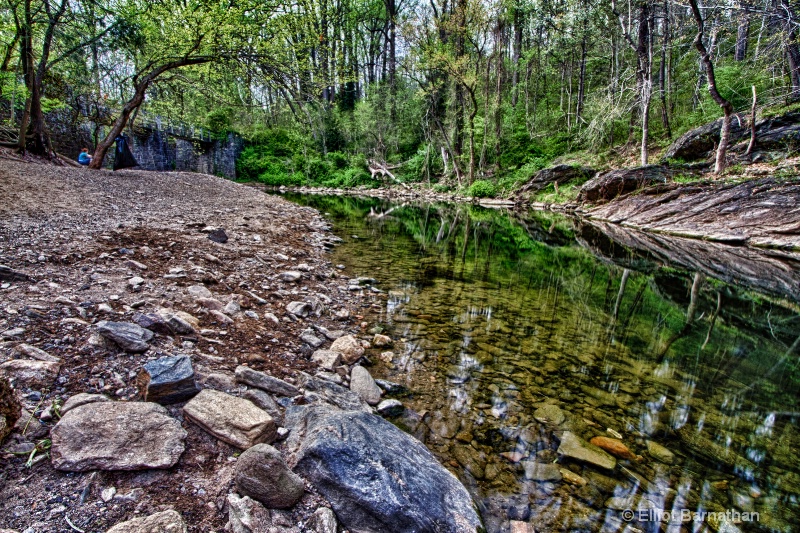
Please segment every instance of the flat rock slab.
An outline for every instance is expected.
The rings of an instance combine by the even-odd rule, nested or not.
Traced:
[[[332,505],[343,526],[350,531],[377,531],[391,533],[434,531],[444,533],[478,531],[480,521],[468,492],[454,476],[439,464],[435,457],[418,441],[378,416],[360,411],[343,411],[329,406],[311,405],[287,410],[287,418],[291,418],[293,430],[287,443],[290,465],[294,464],[295,471],[306,477]]]
[[[238,366],[235,371],[236,380],[249,386],[258,388],[277,395],[293,397],[300,393],[299,389],[293,385],[287,382],[264,373],[257,371],[245,366]]]
[[[320,349],[314,352],[311,357],[311,361],[316,362],[322,369],[331,371],[341,363],[341,353],[329,350]]]
[[[277,432],[277,425],[271,416],[248,400],[211,389],[204,389],[184,406],[183,411],[186,416],[205,430],[221,440],[242,449],[247,449],[259,443],[270,443],[275,440]]]
[[[163,357],[145,364],[139,378],[141,386],[144,391],[144,399],[165,405],[188,400],[200,391],[196,384],[191,359],[187,354],[177,356]]]
[[[57,362],[23,359],[13,359],[0,364],[0,375],[4,376],[13,381],[17,387],[22,386],[30,388],[49,388],[53,383],[57,376],[62,363]]]
[[[140,353],[146,351],[149,347],[148,343],[154,336],[153,332],[134,323],[122,322],[102,321],[97,323],[97,330],[100,335],[118,345],[122,350],[132,353]]]
[[[563,434],[557,453],[564,456],[601,467],[612,471],[616,466],[616,459],[605,451],[585,441],[573,433],[568,431]]]
[[[109,402],[113,400],[104,395],[99,394],[79,393],[67,399],[61,409],[62,416],[71,410],[79,406],[96,402]]]
[[[52,464],[58,470],[81,472],[92,470],[138,470],[152,468],[170,468],[177,462],[184,450],[184,440],[187,434],[178,421],[168,415],[166,409],[157,404],[146,402],[94,402],[71,408],[51,431],[52,446],[51,450]]]
[[[117,524],[107,531],[107,533],[187,533],[187,527],[179,512],[172,510],[168,510],[143,517],[134,519]]]

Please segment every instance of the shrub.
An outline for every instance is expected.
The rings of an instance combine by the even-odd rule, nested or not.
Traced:
[[[486,180],[475,180],[469,188],[467,192],[469,196],[477,198],[490,198],[496,196],[496,188],[494,184]]]

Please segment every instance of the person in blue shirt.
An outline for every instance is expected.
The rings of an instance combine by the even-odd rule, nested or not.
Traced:
[[[88,154],[88,148],[83,148],[77,160],[78,163],[85,166],[88,166],[92,160],[92,156]]]

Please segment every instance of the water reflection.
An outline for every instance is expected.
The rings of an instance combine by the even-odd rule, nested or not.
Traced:
[[[535,213],[525,218],[463,205],[390,205],[377,200],[304,196],[297,199],[328,213],[344,242],[332,253],[355,275],[376,278],[383,293],[368,293],[376,306],[374,320],[397,341],[390,353],[376,358],[373,374],[406,386],[411,393],[401,398],[410,411],[395,422],[422,440],[461,478],[479,503],[488,531],[508,531],[512,521],[530,522],[539,531],[789,531],[800,525],[800,435],[797,430],[800,371],[798,367],[798,276],[791,253],[725,249],[717,245],[611,231],[552,214]],[[680,513],[712,513],[700,522],[684,521]]]

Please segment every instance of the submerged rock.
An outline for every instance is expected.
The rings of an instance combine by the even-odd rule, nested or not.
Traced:
[[[567,431],[563,434],[557,453],[560,455],[611,470],[616,467],[616,459],[603,450],[583,440],[572,432]]]
[[[665,447],[653,441],[649,440],[647,442],[647,448],[649,455],[658,461],[668,465],[672,464],[674,461],[674,453]]]
[[[286,416],[293,430],[287,442],[290,464],[295,464],[295,470],[305,476],[332,505],[344,527],[352,531],[374,531],[403,533],[411,531],[464,532],[477,530],[481,524],[468,492],[454,476],[440,465],[433,455],[418,441],[378,416],[358,411],[344,411],[326,406],[291,407]]]
[[[642,457],[637,455],[630,450],[621,440],[603,436],[597,436],[592,438],[589,442],[593,445],[598,447],[621,459],[636,461],[641,461]]]

